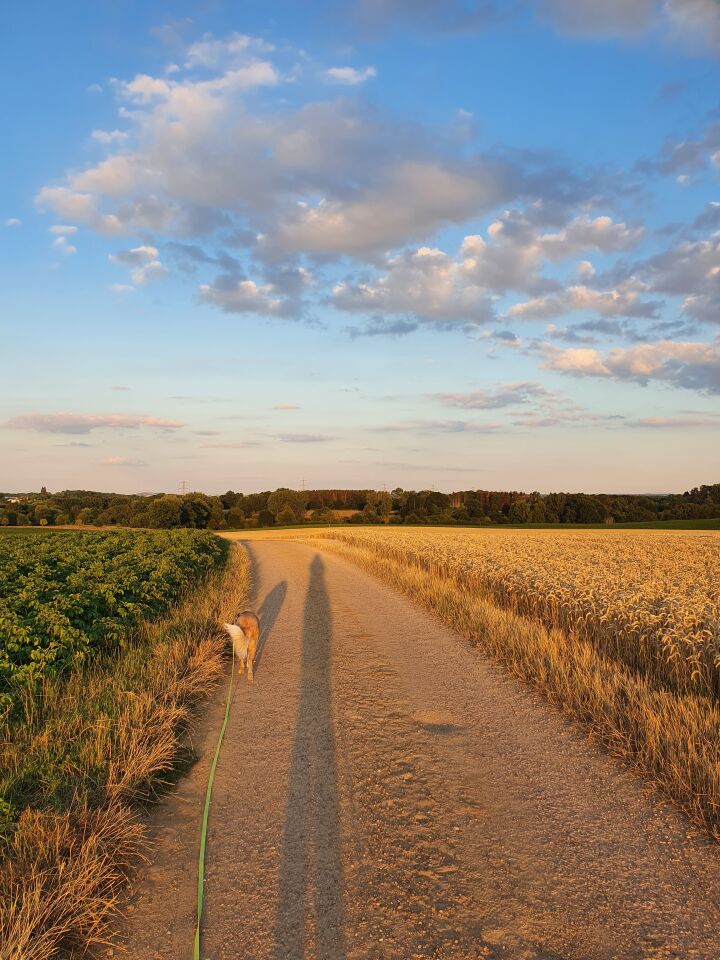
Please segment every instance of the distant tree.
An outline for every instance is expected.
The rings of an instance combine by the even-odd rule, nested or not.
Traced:
[[[326,506],[312,511],[310,519],[314,522],[323,523],[331,523],[335,520],[335,516],[332,510]]]
[[[167,529],[183,526],[183,499],[175,495],[163,495],[151,501],[147,510],[148,526],[155,528]]]
[[[284,506],[276,516],[276,523],[283,525],[293,524],[298,522],[297,514],[288,506]]]
[[[296,491],[286,488],[280,488],[269,495],[267,502],[267,509],[279,520],[279,515],[284,511],[290,510],[294,516],[294,520],[285,522],[303,522],[307,500],[307,494],[303,491]]]
[[[270,526],[274,524],[275,520],[275,516],[270,510],[266,509],[260,509],[258,516],[258,521],[261,526]]]
[[[230,528],[236,529],[244,527],[245,516],[243,510],[237,506],[233,506],[228,510],[227,517],[227,523]]]
[[[209,496],[199,493],[194,492],[181,497],[182,511],[182,526],[199,529],[204,529],[208,527],[212,512],[212,507]]]

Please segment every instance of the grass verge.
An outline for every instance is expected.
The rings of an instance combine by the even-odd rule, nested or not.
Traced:
[[[189,759],[187,737],[195,705],[207,694],[225,670],[225,639],[217,630],[218,620],[230,620],[245,603],[249,587],[249,565],[243,548],[233,544],[225,569],[208,578],[160,621],[143,624],[124,645],[59,679],[44,681],[38,691],[22,696],[21,719],[0,729],[0,778],[6,803],[0,811],[0,960],[44,960],[92,955],[93,948],[108,943],[120,891],[142,858],[144,832],[140,811]]]
[[[501,608],[494,599],[476,590],[472,592],[449,576],[442,576],[409,562],[382,556],[379,550],[351,545],[335,539],[302,537],[303,541],[344,557],[419,602],[517,676],[539,688],[545,696],[581,722],[612,751],[651,777],[690,817],[720,842],[720,707],[714,697],[662,689],[627,666],[600,653],[590,642],[569,631],[546,627],[538,621]]]

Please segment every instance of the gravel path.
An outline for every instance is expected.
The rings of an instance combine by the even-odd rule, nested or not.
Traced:
[[[206,907],[202,954],[208,960],[377,960],[508,958],[515,960],[618,960],[720,957],[720,853],[645,784],[591,744],[556,711],[483,660],[471,646],[419,608],[343,560],[296,542],[254,541],[249,544],[263,634],[254,685],[239,684],[216,777],[207,854]],[[124,932],[130,957],[140,960],[191,960],[198,828],[209,759],[224,708],[221,690],[199,733],[200,760],[152,816],[156,852],[131,904]]]

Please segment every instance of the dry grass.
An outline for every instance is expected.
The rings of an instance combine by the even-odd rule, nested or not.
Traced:
[[[217,621],[230,619],[244,606],[249,586],[249,569],[245,552],[234,546],[225,570],[193,593],[163,621],[147,625],[113,656],[104,657],[59,681],[45,681],[39,695],[25,694],[23,720],[0,733],[0,772],[6,796],[20,813],[8,836],[0,869],[0,960],[44,960],[91,955],[93,948],[108,942],[119,890],[142,857],[143,829],[138,806],[152,799],[178,766],[189,758],[186,743],[193,706],[207,694],[225,670],[225,639],[217,630]]]
[[[646,772],[715,838],[720,840],[720,710],[717,696],[720,661],[718,654],[718,617],[720,613],[720,536],[710,533],[506,531],[356,530],[288,534],[341,554],[423,604],[519,676],[533,684],[590,728],[610,749]]]

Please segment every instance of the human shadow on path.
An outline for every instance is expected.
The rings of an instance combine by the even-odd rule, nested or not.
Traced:
[[[312,953],[313,960],[346,960],[342,889],[342,871],[337,766],[331,707],[331,669],[332,621],[322,559],[317,554],[312,561],[302,626],[300,692],[290,766],[285,821],[282,845],[275,936],[275,960],[303,960],[307,957],[306,928],[314,920],[315,948]],[[305,916],[310,909],[313,917]]]

